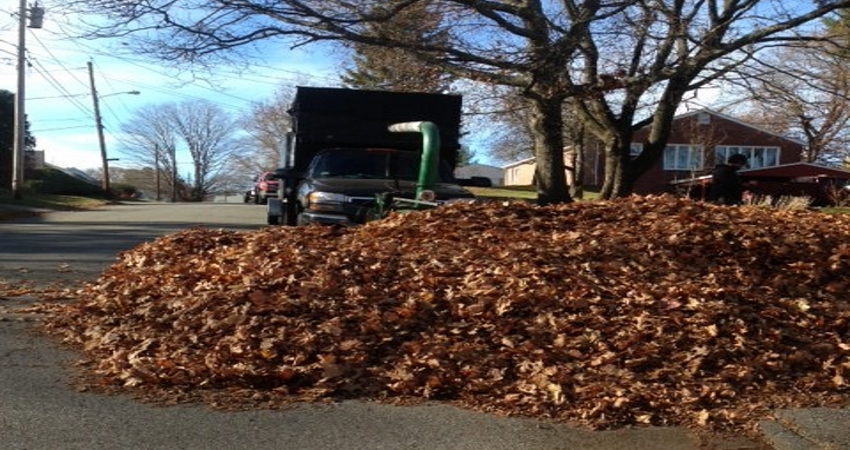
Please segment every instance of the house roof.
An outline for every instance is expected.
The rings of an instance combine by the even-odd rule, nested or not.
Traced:
[[[754,169],[744,169],[739,172],[741,175],[749,177],[769,177],[786,178],[809,177],[824,177],[844,179],[850,179],[850,171],[838,168],[830,167],[812,163],[799,162],[769,167]]]
[[[504,165],[500,168],[504,169],[508,169],[510,168],[528,164],[532,164],[535,163],[536,158],[534,157],[530,157]]]
[[[473,164],[469,164],[462,166],[457,167],[460,168],[471,168],[476,169],[497,170],[501,170],[501,168],[496,166],[484,164],[476,163],[471,163]]]
[[[83,171],[79,169],[75,168],[65,168],[49,163],[45,163],[46,167],[63,172],[67,175],[73,177],[91,184],[98,185],[100,184],[100,181],[94,178]]]
[[[681,114],[674,117],[674,121],[680,119],[695,116],[702,113],[707,113],[738,124],[750,128],[760,131],[760,132],[774,136],[778,138],[793,142],[799,145],[807,146],[806,142],[780,134],[749,123],[728,115],[706,108],[701,108],[696,110]]]

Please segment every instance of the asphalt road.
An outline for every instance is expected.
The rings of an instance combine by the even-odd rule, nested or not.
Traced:
[[[341,449],[442,450],[562,450],[575,449],[598,450],[626,449],[635,450],[719,448],[763,448],[747,439],[698,436],[681,428],[645,428],[597,432],[538,420],[501,417],[458,409],[448,405],[393,406],[357,401],[322,406],[301,405],[292,409],[233,412],[214,411],[202,405],[164,407],[142,403],[129,398],[74,391],[70,384],[74,354],[30,329],[37,317],[16,311],[35,300],[27,297],[0,298],[0,450],[133,449],[239,449],[336,450]],[[101,271],[115,260],[117,254],[154,237],[194,226],[248,230],[265,227],[265,208],[256,204],[137,204],[115,205],[87,212],[56,212],[12,222],[0,222],[0,280],[31,283],[35,285],[71,284],[95,280]]]

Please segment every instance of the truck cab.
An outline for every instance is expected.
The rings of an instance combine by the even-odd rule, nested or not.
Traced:
[[[381,148],[338,148],[323,151],[317,154],[297,188],[296,224],[303,225],[315,223],[324,224],[354,225],[364,223],[376,206],[376,193],[391,193],[396,197],[414,199],[419,173],[421,152]],[[474,198],[473,194],[454,183],[451,169],[441,164],[436,183],[431,188],[435,195],[434,202],[440,204],[447,202]]]

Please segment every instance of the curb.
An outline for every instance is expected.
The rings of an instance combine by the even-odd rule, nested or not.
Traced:
[[[759,425],[760,430],[764,436],[765,440],[772,449],[779,450],[813,450],[819,448],[816,443],[807,440],[775,421],[761,421]]]
[[[797,409],[779,410],[774,413],[775,420],[766,420],[759,423],[759,427],[765,438],[766,442],[776,450],[850,450],[850,409],[830,408],[809,408],[805,409]]]

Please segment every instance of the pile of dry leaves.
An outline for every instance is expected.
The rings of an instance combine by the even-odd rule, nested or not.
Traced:
[[[83,349],[90,373],[101,383],[141,391],[168,388],[173,392],[242,390],[266,399],[306,400],[360,398],[400,401],[423,398],[447,401],[479,410],[545,418],[603,428],[635,424],[674,424],[699,427],[740,428],[774,407],[846,404],[850,388],[850,217],[753,207],[722,207],[670,197],[633,198],[538,208],[524,203],[459,205],[393,217],[356,228],[272,227],[253,232],[194,229],[160,238],[124,253],[97,281],[76,292],[74,300],[54,309],[45,322],[48,330]]]

